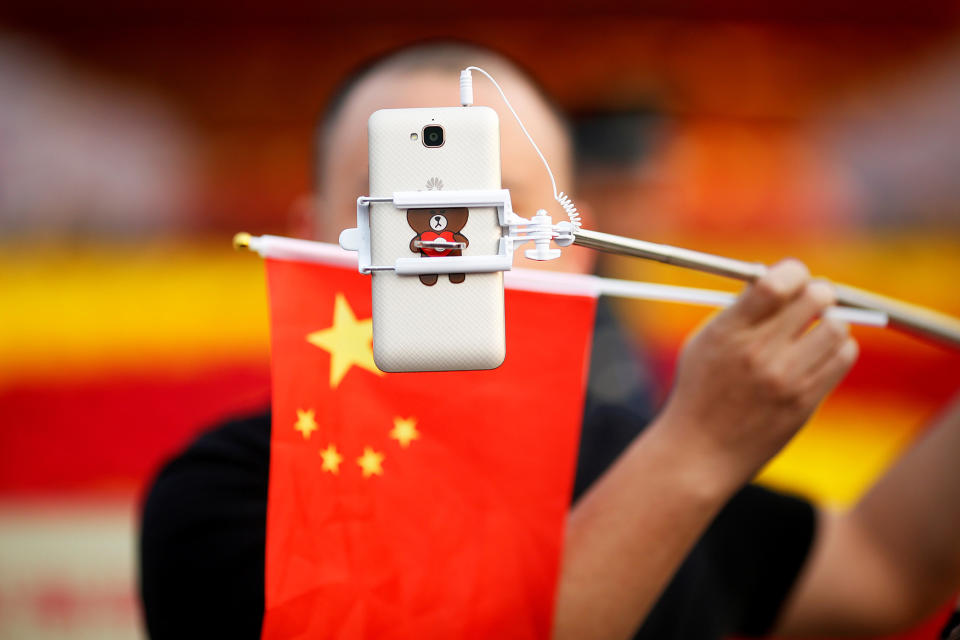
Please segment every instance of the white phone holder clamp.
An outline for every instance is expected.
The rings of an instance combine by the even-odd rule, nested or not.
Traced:
[[[393,271],[399,275],[462,273],[484,273],[511,270],[515,246],[532,241],[535,247],[524,252],[527,258],[537,260],[550,260],[559,257],[561,250],[549,248],[551,241],[564,248],[574,241],[574,228],[572,222],[564,221],[554,224],[550,215],[542,208],[530,220],[513,212],[509,189],[494,190],[408,191],[394,192],[392,197],[380,197],[362,196],[357,199],[357,227],[341,231],[339,242],[343,249],[358,252],[358,268],[361,273],[368,274],[374,271]],[[418,257],[398,258],[394,265],[372,265],[371,260],[370,237],[370,203],[392,203],[398,213],[410,209],[472,207],[496,207],[502,232],[497,254],[474,256],[444,256],[425,258]],[[458,248],[447,242],[443,248]]]

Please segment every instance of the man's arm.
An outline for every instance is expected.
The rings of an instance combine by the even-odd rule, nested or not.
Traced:
[[[960,402],[958,398],[916,445],[847,513],[826,515],[809,561],[785,609],[777,632],[784,635],[887,634],[914,625],[945,602],[960,586]]]
[[[777,266],[742,295],[734,306],[719,314],[683,347],[673,393],[661,415],[577,504],[570,516],[558,593],[554,632],[556,638],[627,638],[636,630],[689,550],[725,502],[797,432],[823,398],[848,371],[858,353],[845,325],[825,320],[807,333],[809,324],[834,300],[829,286],[809,281],[809,274],[802,264],[790,260]]]

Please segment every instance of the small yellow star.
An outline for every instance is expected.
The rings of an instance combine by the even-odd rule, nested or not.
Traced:
[[[372,343],[372,318],[358,320],[343,293],[337,293],[334,302],[333,324],[330,328],[310,333],[306,338],[308,342],[329,352],[331,356],[330,375],[330,388],[336,388],[354,365],[380,376],[385,375],[376,366],[373,358]]]
[[[328,471],[334,474],[338,474],[339,466],[342,461],[342,456],[331,442],[325,450],[319,451],[322,458],[322,471]]]
[[[397,416],[394,420],[394,428],[390,431],[389,436],[399,442],[402,448],[406,448],[414,440],[418,439],[420,434],[416,427],[417,419],[413,418],[404,419]]]
[[[298,431],[303,435],[304,439],[309,439],[312,432],[318,428],[315,419],[315,414],[314,410],[302,410],[296,409],[297,421],[294,426],[294,429]]]
[[[356,460],[362,471],[363,477],[369,477],[372,475],[382,475],[383,471],[382,466],[384,455],[375,451],[369,447],[365,447],[363,455]]]

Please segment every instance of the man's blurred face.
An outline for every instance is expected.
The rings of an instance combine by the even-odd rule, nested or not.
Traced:
[[[369,76],[359,83],[348,96],[322,145],[316,230],[317,239],[336,243],[341,230],[356,226],[356,197],[368,193],[367,119],[375,111],[382,108],[399,108],[457,106],[459,98],[457,74],[444,75],[436,72],[401,73],[394,71],[382,71]],[[550,182],[542,163],[492,86],[482,74],[474,74],[475,103],[491,106],[500,115],[502,178],[503,187],[510,189],[514,211],[528,218],[540,208],[548,209],[556,222],[566,217],[554,200]],[[538,95],[526,82],[510,72],[491,69],[553,169],[559,191],[572,187],[572,164],[570,143],[563,128]],[[565,271],[587,271],[592,257],[581,247],[569,247],[558,260],[543,264],[521,258],[516,264],[523,267],[543,266]]]

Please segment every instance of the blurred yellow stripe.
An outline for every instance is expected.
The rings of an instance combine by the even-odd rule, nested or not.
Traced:
[[[759,483],[776,488],[799,492],[820,503],[846,506],[855,502],[913,440],[922,430],[924,423],[932,417],[929,407],[885,398],[881,404],[873,397],[851,398],[840,394],[829,399],[813,419],[776,458],[763,469],[757,479]]]
[[[267,308],[262,260],[251,254],[233,252],[228,236],[216,243],[188,244],[176,243],[85,247],[66,250],[61,247],[2,248],[0,259],[0,386],[16,380],[71,378],[106,371],[130,370],[173,371],[220,359],[232,361],[266,360],[268,352]]]
[[[37,376],[67,376],[113,368],[153,369],[186,366],[213,359],[265,359],[268,345],[267,315],[262,262],[254,256],[232,252],[227,237],[213,242],[185,244],[180,242],[71,248],[45,246],[0,248],[0,383]],[[814,272],[952,313],[960,312],[954,279],[960,271],[960,238],[933,234],[916,234],[907,236],[842,238],[823,241],[719,240],[715,238],[656,238],[661,240],[745,258],[772,261],[785,254],[804,258]],[[628,319],[652,344],[676,344],[709,312],[677,304],[623,303]],[[611,269],[617,276],[696,286],[735,288],[736,284],[710,276],[636,260],[614,260]]]

